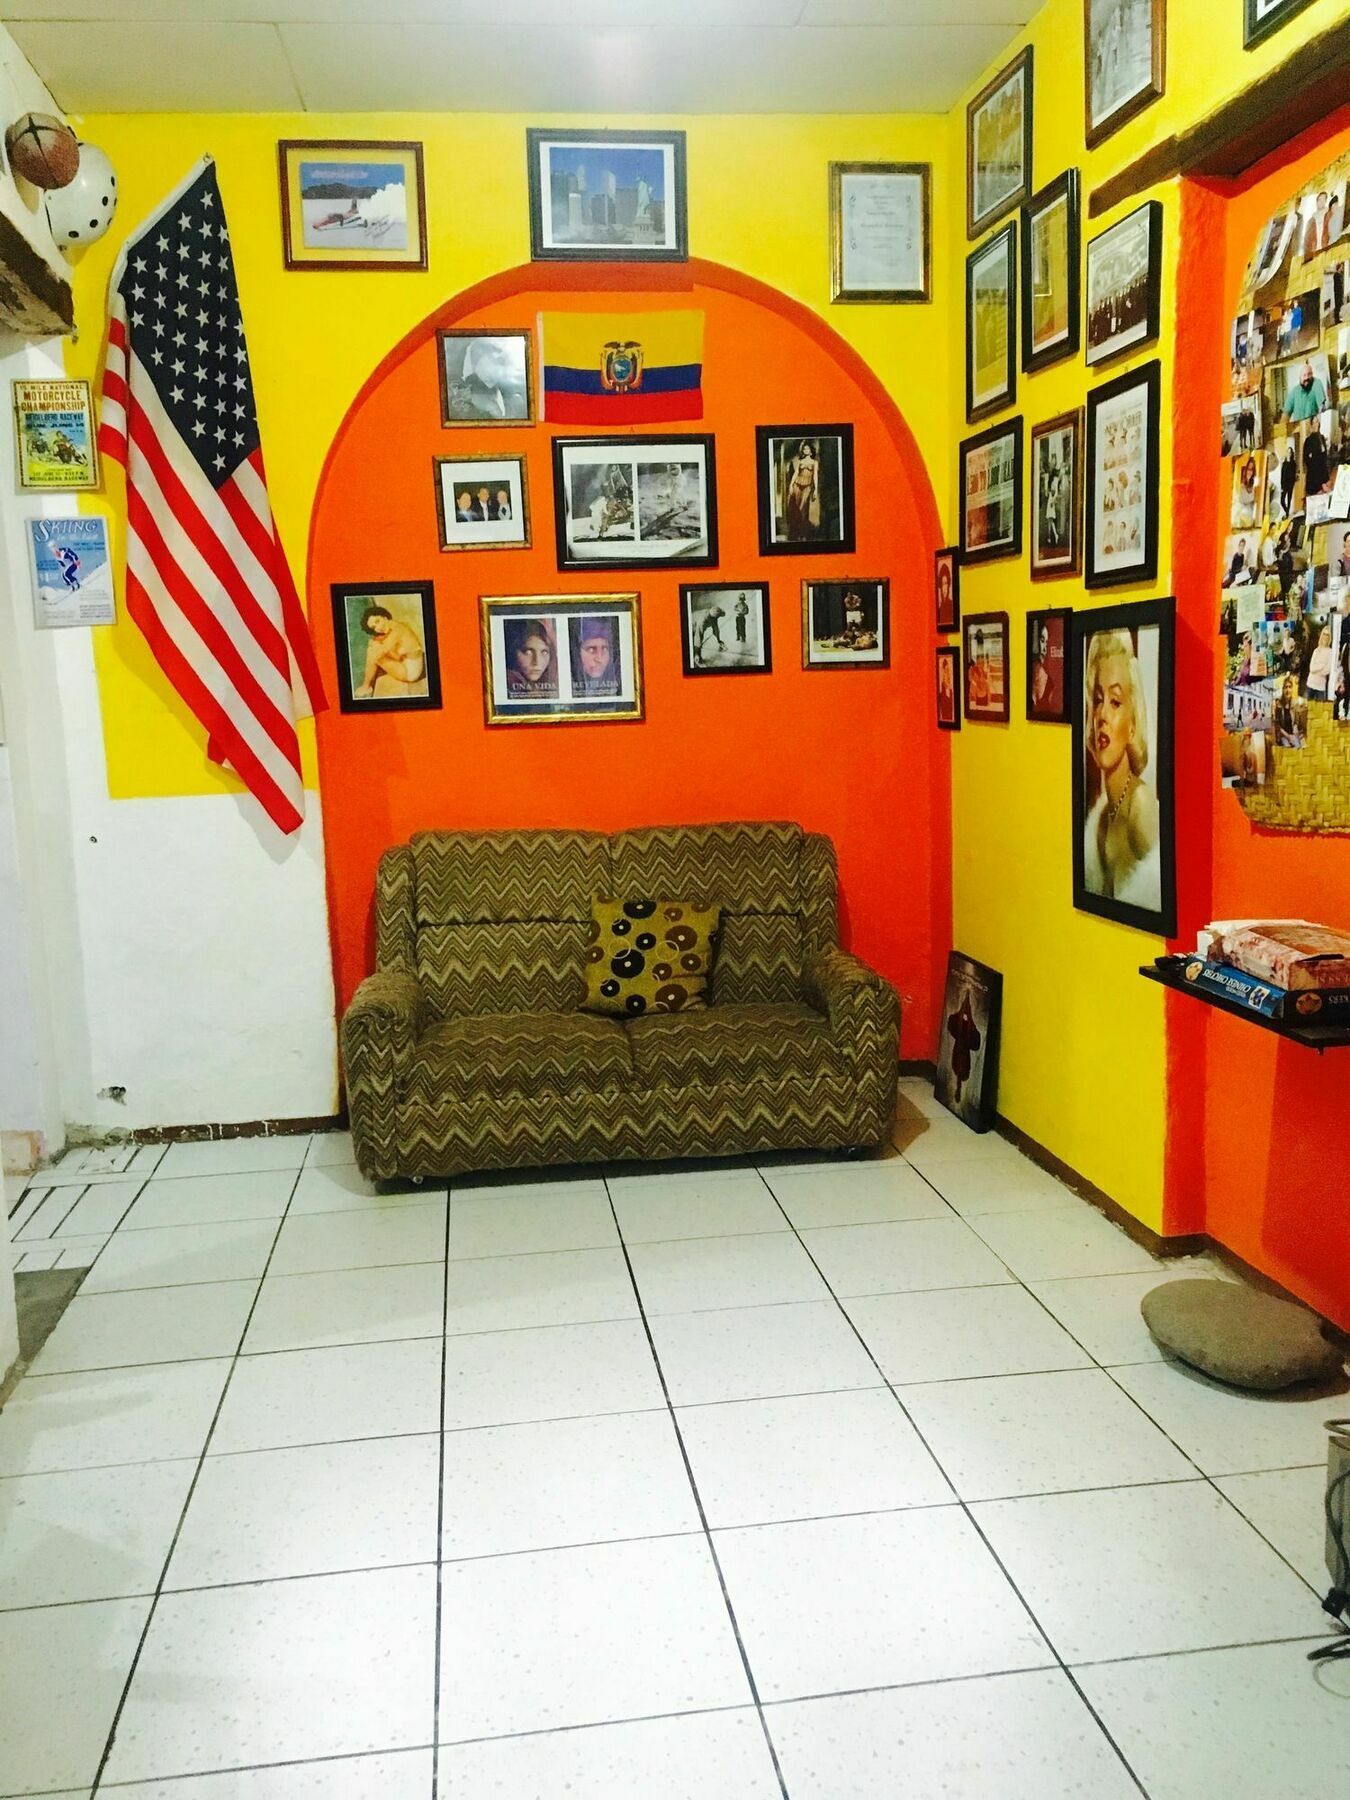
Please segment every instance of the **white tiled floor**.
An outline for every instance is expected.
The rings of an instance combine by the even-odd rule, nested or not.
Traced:
[[[0,1418],[0,1796],[65,1800],[585,1800],[1129,1800],[1292,1800],[1332,1791],[1350,1733],[1350,1666],[1313,1672],[1305,1653],[1321,1636],[1323,1419],[1347,1408],[1343,1398],[1238,1395],[1161,1358],[1137,1317],[1152,1282],[1218,1268],[1159,1264],[999,1139],[973,1137],[910,1084],[892,1156],[867,1163],[775,1156],[722,1168],[499,1178],[376,1196],[340,1134],[79,1153],[34,1181],[10,1220],[24,1267],[93,1263],[92,1273]]]

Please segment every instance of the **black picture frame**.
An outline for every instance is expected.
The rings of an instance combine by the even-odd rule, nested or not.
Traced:
[[[968,724],[1006,724],[1010,721],[1011,677],[1011,640],[1009,616],[1005,610],[966,615],[962,624],[962,699],[964,718]],[[995,705],[973,705],[971,697],[972,639],[987,631],[998,636],[1002,643],[1002,670],[1003,680],[1001,701]]]
[[[949,634],[958,630],[960,623],[960,549],[956,544],[940,547],[934,554],[934,607],[935,631],[940,634]],[[945,568],[949,577],[950,618],[944,616],[942,600],[941,578]]]
[[[958,645],[939,645],[935,651],[935,694],[936,722],[939,730],[960,731],[962,721],[961,702],[962,694],[960,649]],[[945,666],[949,671],[952,716],[945,720],[942,715],[942,671]]]
[[[683,674],[688,677],[768,674],[772,672],[772,644],[770,590],[768,582],[723,580],[717,582],[681,583],[679,591]],[[706,593],[721,594],[733,591],[745,595],[756,592],[760,598],[759,618],[762,642],[762,660],[752,663],[708,666],[697,659],[700,651],[691,631],[693,596]]]
[[[1025,716],[1028,721],[1064,724],[1070,723],[1069,667],[1071,651],[1073,608],[1042,608],[1028,611],[1026,622],[1026,661]],[[1037,668],[1041,660],[1040,638],[1043,627],[1048,627],[1052,634],[1051,648],[1058,641],[1060,668],[1058,684],[1059,705],[1048,704],[1035,693]],[[1053,695],[1053,684],[1049,691]]]
[[[659,569],[717,567],[719,556],[715,440],[713,434],[668,434],[620,436],[555,437],[552,441],[554,514],[557,566],[560,572],[626,571]],[[706,547],[703,551],[627,557],[599,557],[577,556],[569,544],[567,480],[569,452],[590,449],[606,452],[609,460],[616,462],[631,459],[638,463],[642,447],[697,446],[703,453],[703,507],[705,530],[702,540]]]
[[[1156,358],[1088,391],[1083,450],[1084,461],[1083,582],[1090,589],[1127,584],[1146,584],[1157,580],[1159,555],[1160,420],[1161,364]],[[1140,560],[1109,566],[1102,560],[1108,553],[1104,541],[1110,527],[1103,529],[1103,542],[1099,542],[1099,498],[1103,499],[1102,519],[1106,519],[1105,490],[1108,482],[1130,477],[1130,468],[1099,467],[1098,428],[1101,412],[1137,392],[1142,396],[1147,441],[1142,465],[1134,470],[1141,482],[1139,503],[1143,528]],[[1120,526],[1126,513],[1134,513],[1133,485],[1129,483],[1124,507],[1118,507]]]
[[[1020,556],[1023,543],[1024,459],[1024,421],[1020,414],[963,440],[959,450],[960,471],[958,500],[960,509],[959,555],[963,566],[1004,558]],[[1013,485],[1011,530],[1006,536],[990,537],[982,533],[977,537],[972,533],[968,489],[971,461],[981,452],[1007,439],[1012,462],[1011,480]]]
[[[1017,231],[1015,222],[1010,222],[967,254],[965,285],[965,396],[967,422],[974,422],[1015,404],[1017,383],[1017,328],[1018,320]],[[1007,296],[999,360],[1003,367],[1002,383],[982,398],[977,398],[975,390],[975,359],[978,325],[975,292],[977,272],[982,265],[1002,260]]]
[[[1033,583],[1078,576],[1081,570],[1083,527],[1083,409],[1076,409],[1040,422],[1032,428],[1029,479],[1029,536],[1028,572]],[[1067,436],[1071,445],[1072,466],[1061,488],[1067,503],[1068,546],[1056,546],[1055,552],[1048,552],[1040,537],[1043,518],[1041,507],[1042,449],[1057,437]]]
[[[1257,17],[1257,0],[1244,0],[1244,49],[1250,50],[1281,29],[1294,17],[1312,4],[1314,0],[1281,0],[1263,20]]]
[[[1084,308],[1084,357],[1088,367],[1096,367],[1140,350],[1160,337],[1163,208],[1161,201],[1146,201],[1088,241],[1085,262],[1086,298]],[[1143,244],[1147,264],[1143,274],[1143,289],[1135,304],[1141,303],[1139,319],[1124,329],[1110,330],[1111,312],[1104,295],[1094,292],[1096,270],[1115,249],[1126,247],[1131,237]]]
[[[1021,205],[1032,193],[1034,124],[1034,55],[1032,46],[1027,46],[997,73],[969,103],[966,110],[966,176],[967,237],[972,240]],[[1023,86],[1023,109],[1020,132],[1021,179],[1015,186],[981,211],[976,210],[977,153],[976,148],[977,118],[983,110],[1020,76]]]
[[[340,710],[344,713],[367,714],[441,710],[442,698],[434,588],[433,581],[391,581],[385,582],[332,584],[330,591],[333,619],[335,659]],[[352,665],[351,602],[383,604],[390,599],[415,597],[421,606],[420,627],[425,663],[426,695],[381,698],[378,694],[361,699]]]
[[[1081,337],[1081,241],[1080,184],[1078,168],[1069,168],[1035,194],[1020,211],[1022,280],[1021,299],[1022,370],[1027,373],[1039,371],[1078,353]],[[1065,224],[1065,278],[1067,293],[1068,323],[1063,337],[1039,350],[1034,347],[1034,307],[1036,295],[1036,273],[1033,247],[1036,219],[1063,203]]]
[[[856,546],[853,425],[849,423],[809,424],[756,426],[756,475],[759,551],[760,556],[853,554]],[[836,472],[838,524],[836,532],[804,537],[786,536],[789,526],[784,513],[781,530],[777,502],[777,471],[774,446],[780,442],[817,445],[824,439],[838,439]]]
[[[988,1132],[996,1123],[998,1068],[1001,1034],[1002,974],[955,949],[949,953],[939,1029],[934,1084],[935,1099],[976,1133]]]
[[[1077,909],[1172,939],[1176,932],[1174,762],[1175,598],[1168,597],[1149,601],[1121,602],[1074,613],[1070,678],[1070,721],[1073,735],[1072,806],[1073,905]],[[1151,788],[1156,809],[1157,905],[1142,904],[1140,895],[1153,878],[1142,858],[1124,881],[1110,876],[1111,887],[1136,897],[1102,891],[1108,878],[1097,847],[1090,868],[1087,849],[1089,835],[1100,845],[1100,829],[1096,814],[1103,795],[1091,794],[1087,766],[1089,733],[1087,671],[1095,640],[1102,634],[1119,634],[1131,645],[1134,668],[1126,670],[1118,688],[1132,697],[1137,686],[1143,697],[1145,762],[1136,770],[1131,756],[1129,793],[1140,787]],[[1142,632],[1156,633],[1147,660],[1154,663],[1154,692],[1148,692],[1148,678],[1139,655]],[[1139,834],[1137,828],[1127,841],[1133,843]]]
[[[686,160],[686,134],[681,130],[607,130],[529,127],[526,132],[531,261],[654,263],[688,261],[688,239]],[[671,180],[674,215],[673,243],[656,248],[617,244],[569,247],[552,243],[544,218],[540,152],[552,144],[635,146],[668,150],[671,154]]]
[[[1095,148],[1164,94],[1166,83],[1166,0],[1136,0],[1137,4],[1148,9],[1150,34],[1148,79],[1098,118],[1093,116],[1094,50],[1092,23],[1093,0],[1084,0],[1084,137],[1087,148]]]

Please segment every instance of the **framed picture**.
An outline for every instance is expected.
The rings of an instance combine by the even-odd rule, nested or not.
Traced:
[[[1033,498],[1029,573],[1034,581],[1078,574],[1081,566],[1082,496],[1082,410],[1078,409],[1048,420],[1034,427],[1031,433]]]
[[[1160,326],[1162,205],[1157,201],[1148,201],[1088,242],[1086,261],[1087,309],[1085,357],[1090,367],[1158,339]]]
[[[769,589],[766,583],[682,584],[680,588],[683,670],[685,676],[767,673],[772,669]]]
[[[107,519],[99,514],[71,517],[26,520],[36,628],[45,629],[115,624],[116,614]]]
[[[532,260],[656,262],[688,259],[684,131],[609,131],[529,128],[527,134],[531,251]]]
[[[966,260],[966,408],[968,420],[972,421],[1012,404],[1016,394],[1016,321],[1017,255],[1015,226],[1011,223],[970,253]]]
[[[437,332],[442,422],[444,426],[508,426],[533,424],[536,416],[533,380],[531,333],[524,329],[500,330],[443,329]]]
[[[1032,610],[1027,614],[1027,646],[1026,718],[1031,721],[1069,723],[1068,654],[1071,632],[1072,608]]]
[[[633,721],[643,718],[643,682],[639,595],[631,593],[480,598],[480,613],[485,715],[488,726],[610,720]]]
[[[936,694],[936,718],[939,729],[955,731],[960,729],[961,721],[960,692],[960,651],[956,645],[939,646],[935,652]]]
[[[843,667],[889,668],[889,580],[864,578],[827,581],[802,581],[802,654],[804,670]]]
[[[1021,213],[1022,265],[1022,368],[1028,372],[1041,369],[1077,352],[1080,340],[1080,207],[1078,170],[1069,169],[1034,196]]]
[[[1028,46],[987,84],[967,107],[967,236],[973,238],[1026,200],[1032,191],[1033,101],[1033,52]]]
[[[1086,563],[1084,581],[1088,587],[1155,580],[1158,567],[1158,519],[1160,363],[1156,360],[1097,387],[1088,393],[1086,421]]]
[[[282,140],[278,147],[284,261],[288,270],[325,269],[374,269],[426,270],[428,264],[422,144],[408,141]]]
[[[101,484],[89,382],[82,379],[13,380],[12,385],[16,440],[16,463],[20,488],[31,491],[95,491]]]
[[[715,566],[718,560],[714,438],[706,435],[553,439],[555,529],[559,570],[632,569],[672,562],[687,567]]]
[[[934,562],[935,600],[935,630],[940,633],[950,633],[958,628],[960,614],[959,589],[959,552],[957,546],[948,546],[935,551]]]
[[[1173,787],[1173,696],[1175,601],[1169,598],[1077,612],[1073,615],[1070,710],[1073,733],[1073,899],[1074,907],[1169,937],[1176,931]]]
[[[835,303],[893,303],[926,302],[930,299],[930,165],[909,163],[835,162],[830,164],[830,220],[832,299]]]
[[[1022,541],[1023,425],[1020,415],[963,441],[960,447],[960,559],[962,564],[982,562],[1004,556],[1021,555]]]
[[[855,547],[853,462],[853,428],[851,424],[756,427],[759,540],[760,555],[852,553]]]
[[[968,614],[963,622],[964,711],[967,722],[1009,722],[1009,620],[1005,611],[980,614]]]
[[[477,455],[435,457],[436,500],[442,550],[525,548],[531,543],[525,457]]]
[[[1085,136],[1087,147],[1094,147],[1165,92],[1165,0],[1084,0],[1085,96]]]
[[[1281,28],[1293,17],[1311,4],[1313,0],[1244,0],[1244,48],[1250,49]]]
[[[936,1099],[976,1132],[987,1132],[996,1121],[997,1075],[1001,1024],[1002,974],[957,951],[949,952],[934,1089]]]
[[[340,705],[342,711],[369,713],[440,709],[441,693],[433,583],[427,581],[333,585],[331,593]]]

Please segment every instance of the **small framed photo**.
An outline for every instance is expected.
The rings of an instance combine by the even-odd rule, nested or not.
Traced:
[[[427,240],[422,145],[408,141],[282,140],[278,147],[284,261],[287,270],[340,269],[427,269]]]
[[[1084,0],[1085,100],[1085,140],[1089,149],[1096,146],[1165,92],[1165,0]]]
[[[1016,394],[1017,242],[1015,225],[1009,224],[970,253],[966,260],[966,415],[970,422],[1012,404]]]
[[[666,437],[554,438],[553,443],[555,529],[559,570],[636,569],[670,562],[687,567],[716,566],[718,551],[714,439],[710,434]]]
[[[1033,502],[1029,573],[1034,581],[1077,575],[1081,567],[1082,495],[1082,410],[1078,409],[1037,424],[1031,433]]]
[[[947,546],[936,551],[934,557],[935,605],[935,630],[940,633],[950,633],[958,628],[960,616],[959,585],[959,549],[955,546]]]
[[[334,585],[331,590],[340,705],[342,711],[371,713],[439,709],[442,703],[433,583],[426,581]]]
[[[1072,623],[1070,709],[1073,734],[1073,903],[1076,908],[1171,938],[1176,932],[1173,778],[1173,696],[1175,600],[1167,599],[1075,612]]]
[[[840,667],[888,668],[890,660],[889,631],[889,580],[864,578],[826,581],[803,580],[802,587],[802,668],[812,670]]]
[[[849,554],[855,549],[853,462],[853,428],[851,424],[756,427],[759,545],[760,555]]]
[[[964,565],[1022,553],[1023,419],[1019,416],[962,441],[960,448],[960,561]]]
[[[88,380],[36,379],[12,381],[16,442],[16,456],[19,486],[28,491],[95,491],[101,485],[90,389]]]
[[[1029,372],[1041,369],[1077,352],[1080,344],[1080,207],[1078,170],[1069,169],[1034,196],[1021,212],[1022,264],[1022,368]]]
[[[997,1078],[1001,1028],[1002,975],[958,951],[949,952],[934,1089],[936,1099],[974,1131],[987,1132],[996,1122]]]
[[[1069,723],[1068,658],[1073,612],[1070,608],[1029,611],[1027,617],[1027,646],[1026,718],[1031,721]]]
[[[480,598],[480,614],[485,716],[489,726],[597,721],[634,721],[643,719],[643,679],[639,595],[631,593]]]
[[[930,165],[909,163],[837,162],[830,164],[830,217],[832,300],[838,304],[927,302],[930,298]]]
[[[960,650],[955,644],[937,647],[935,655],[936,694],[936,718],[939,729],[952,731],[959,730],[961,725],[960,681]]]
[[[1244,0],[1244,48],[1250,49],[1280,29],[1292,18],[1311,4],[1313,0]]]
[[[527,330],[497,330],[445,329],[437,331],[442,423],[446,426],[508,426],[533,424],[536,417],[533,380],[531,333]]]
[[[683,669],[684,675],[747,674],[772,672],[771,625],[768,585],[761,582],[682,584],[680,588]]]
[[[116,624],[116,613],[107,519],[99,514],[72,517],[28,519],[27,528],[36,628],[47,629]]]
[[[1086,558],[1084,582],[1089,587],[1155,580],[1158,568],[1158,522],[1160,363],[1156,360],[1097,387],[1088,393],[1086,420]]]
[[[527,129],[531,260],[631,262],[684,261],[688,257],[684,131]]]
[[[526,468],[524,456],[474,456],[436,456],[434,463],[441,550],[447,551],[481,549],[525,548],[531,544]]]
[[[981,614],[968,614],[963,622],[964,710],[967,722],[1009,722],[1009,620],[1005,611]]]
[[[1162,205],[1149,200],[1088,242],[1086,261],[1087,306],[1085,359],[1091,367],[1158,339],[1160,326]]]
[[[1030,197],[1032,189],[1033,145],[1033,52],[1028,46],[989,82],[967,107],[967,237],[974,238]]]

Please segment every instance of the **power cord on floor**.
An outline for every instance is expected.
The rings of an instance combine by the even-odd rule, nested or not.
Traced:
[[[1337,1660],[1350,1660],[1350,1627],[1346,1615],[1350,1600],[1350,1558],[1345,1531],[1333,1500],[1341,1490],[1350,1488],[1350,1468],[1346,1468],[1328,1487],[1325,1499],[1325,1511],[1329,1534],[1336,1547],[1339,1579],[1330,1589],[1322,1602],[1323,1609],[1341,1626],[1343,1635],[1308,1653],[1308,1660],[1319,1663]]]

